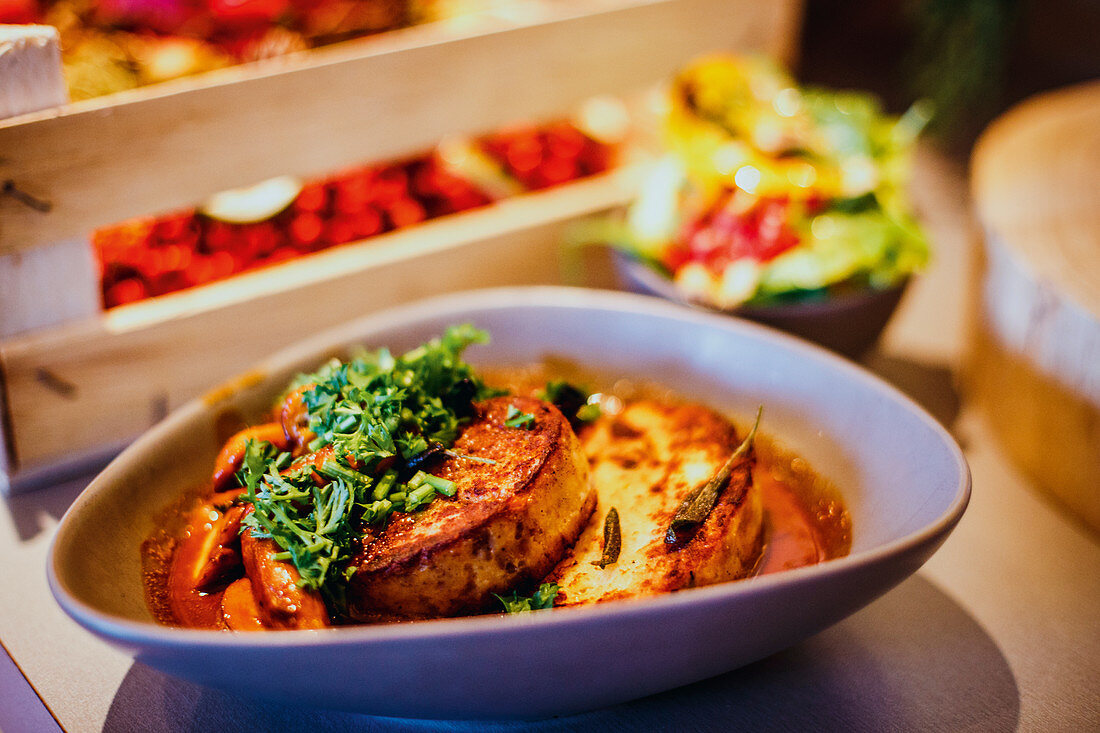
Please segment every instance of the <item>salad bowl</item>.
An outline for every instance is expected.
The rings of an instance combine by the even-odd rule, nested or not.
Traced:
[[[578,226],[579,236],[615,247],[620,280],[630,289],[749,318],[812,340],[850,357],[858,356],[874,343],[895,309],[908,281],[928,264],[929,245],[909,196],[911,160],[917,138],[929,115],[927,105],[918,102],[899,118],[886,114],[878,100],[867,93],[800,86],[786,71],[764,58],[719,55],[701,58],[681,69],[668,87],[662,109],[663,150],[641,182],[633,202],[620,214]]]

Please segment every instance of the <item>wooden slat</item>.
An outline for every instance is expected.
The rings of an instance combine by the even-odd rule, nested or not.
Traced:
[[[68,95],[63,78],[58,30],[54,27],[39,25],[0,25],[0,119],[26,114],[68,103]]]
[[[0,255],[0,340],[45,327],[54,326],[76,318],[92,316],[101,310],[97,266],[89,243],[83,239],[70,239],[40,246],[31,250]]]
[[[185,401],[285,346],[318,330],[380,308],[444,292],[488,286],[562,283],[561,248],[563,229],[579,216],[618,206],[630,199],[638,173],[630,168],[541,193],[517,197],[483,209],[449,217],[318,254],[308,260],[290,263],[210,286],[111,311],[102,317],[0,345],[0,368],[4,376],[16,470],[34,468],[130,439]],[[578,284],[606,285],[599,272],[590,271]]]
[[[100,309],[95,265],[86,241],[75,239],[49,243],[33,250],[0,255],[0,340],[33,329],[57,324],[73,318],[92,315]],[[54,27],[32,25],[24,26],[0,25],[0,118],[26,114],[68,103],[68,96],[63,79],[58,32]]]
[[[215,192],[283,174],[313,175],[356,161],[386,159],[425,150],[447,134],[485,131],[511,119],[557,116],[590,95],[628,91],[664,78],[696,54],[720,49],[757,50],[787,58],[793,49],[800,0],[548,0],[518,6],[513,13],[414,28],[252,67],[242,67],[0,123],[0,180],[14,180],[22,191],[53,204],[46,214],[0,196],[0,254],[86,234],[89,230],[125,218],[190,205]]]

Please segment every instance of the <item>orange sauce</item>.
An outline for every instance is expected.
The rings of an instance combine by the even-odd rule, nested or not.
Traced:
[[[143,543],[142,552],[145,592],[147,603],[157,621],[166,625],[213,629],[224,628],[221,611],[223,588],[206,593],[195,589],[194,569],[214,528],[210,512],[218,510],[211,509],[206,496],[202,500],[192,497],[178,503],[164,513],[159,529]]]
[[[767,538],[757,574],[762,575],[818,563],[828,559],[816,528],[805,509],[795,497],[792,491],[765,471],[760,471],[753,481],[759,487],[766,514],[765,518]]]
[[[753,473],[754,484],[760,492],[765,512],[765,545],[758,569],[760,575],[811,565],[848,554],[851,546],[851,520],[842,500],[834,487],[811,470],[803,459],[778,447],[766,437],[757,440],[758,461]]]
[[[818,563],[848,554],[851,544],[851,520],[836,489],[811,470],[803,459],[783,450],[764,436],[756,441],[757,463],[753,470],[753,482],[761,494],[765,515],[765,543],[755,572],[758,576]],[[146,598],[156,620],[167,625],[213,629],[226,628],[222,608],[225,588],[241,575],[226,577],[221,585],[206,593],[195,590],[197,560],[206,552],[220,514],[210,503],[212,488],[209,484],[199,493],[181,499],[162,514],[157,532],[143,543],[142,551]],[[519,393],[535,394],[550,375],[562,375],[562,369],[548,366],[522,370],[497,371],[486,374],[487,381]],[[677,399],[669,390],[651,385],[638,386],[620,381],[608,393],[623,401],[642,396],[661,399]],[[564,377],[577,384],[598,384],[598,380],[579,378],[574,370],[566,370]]]

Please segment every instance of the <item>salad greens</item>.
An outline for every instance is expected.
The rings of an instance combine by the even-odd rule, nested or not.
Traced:
[[[923,267],[928,260],[928,243],[912,212],[907,193],[910,155],[916,138],[931,116],[927,104],[918,103],[898,119],[884,114],[877,100],[868,94],[799,87],[784,71],[765,59],[718,56],[701,59],[680,72],[670,90],[665,125],[666,154],[643,185],[622,226],[604,228],[605,239],[670,277],[687,297],[724,308],[818,297],[840,290],[891,287]]]

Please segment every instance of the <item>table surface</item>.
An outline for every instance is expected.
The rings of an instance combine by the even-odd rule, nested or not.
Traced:
[[[974,478],[973,498],[964,518],[938,553],[913,577],[850,618],[800,644],[740,670],[684,688],[580,716],[529,723],[481,724],[392,720],[259,703],[173,679],[134,661],[91,636],[64,615],[51,597],[45,578],[46,553],[60,516],[92,477],[88,475],[7,499],[0,511],[0,552],[5,559],[0,586],[0,640],[8,655],[0,654],[0,731],[85,730],[191,731],[231,729],[415,731],[424,730],[727,730],[741,727],[774,730],[1100,730],[1100,542],[1079,523],[1050,504],[1006,461],[982,417],[956,393],[954,379],[964,347],[966,295],[973,265],[963,171],[927,148],[917,156],[916,200],[936,245],[936,262],[911,288],[877,351],[865,359],[866,366],[910,394],[950,429],[964,448]]]

